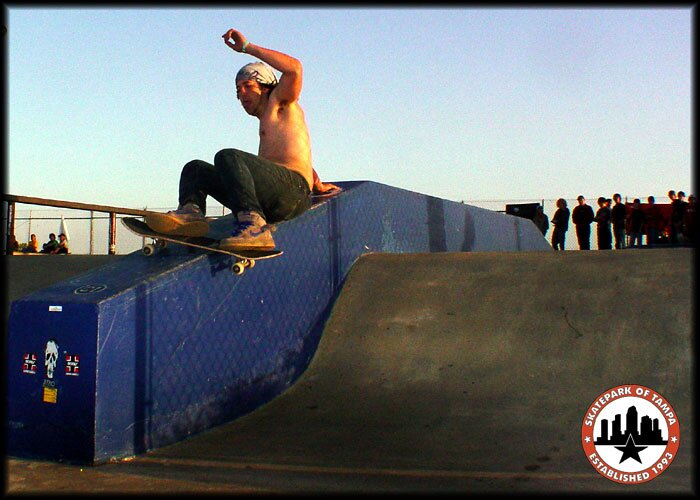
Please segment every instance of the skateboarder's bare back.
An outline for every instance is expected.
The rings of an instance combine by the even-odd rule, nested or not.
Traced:
[[[283,53],[252,44],[237,30],[230,29],[223,36],[224,42],[236,52],[249,54],[261,60],[244,66],[236,76],[236,94],[245,112],[260,119],[259,132],[260,139],[258,156],[235,149],[222,149],[215,156],[213,165],[201,160],[193,160],[184,166],[180,177],[178,209],[167,213],[149,213],[145,221],[152,229],[165,234],[193,236],[201,236],[208,232],[206,218],[206,196],[212,196],[236,215],[236,222],[229,237],[222,239],[221,247],[225,249],[273,249],[275,245],[268,224],[294,218],[310,207],[309,194],[314,183],[311,155],[311,145],[303,111],[298,102],[302,86],[302,64],[296,59]],[[279,81],[272,69],[282,72]]]

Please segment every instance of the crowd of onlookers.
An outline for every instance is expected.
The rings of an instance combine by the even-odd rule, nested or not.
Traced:
[[[686,201],[684,192],[670,190],[668,194],[670,204],[656,204],[654,196],[649,196],[644,204],[637,197],[630,203],[624,203],[619,193],[614,194],[612,199],[603,197],[597,199],[597,211],[587,204],[585,197],[581,195],[576,199],[578,204],[570,213],[565,199],[561,198],[556,201],[557,209],[551,220],[553,228],[551,239],[552,247],[556,250],[565,250],[565,235],[569,228],[569,219],[574,224],[578,243],[580,250],[590,250],[591,225],[595,222],[598,249],[602,250],[632,247],[668,245],[673,246],[697,246],[696,198],[691,194]],[[540,205],[532,219],[545,236],[549,226],[549,221]]]
[[[50,233],[48,241],[42,245],[42,249],[40,251],[37,245],[39,245],[36,234],[31,233],[29,242],[21,248],[13,234],[8,241],[8,248],[11,252],[51,254],[70,254],[67,237],[64,233],[60,233],[57,240],[55,233]]]

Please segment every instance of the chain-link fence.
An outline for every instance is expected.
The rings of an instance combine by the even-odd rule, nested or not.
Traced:
[[[21,251],[30,239],[31,234],[36,234],[40,249],[49,239],[50,232],[57,235],[66,228],[69,239],[69,246],[71,254],[88,255],[105,255],[109,253],[109,213],[81,210],[17,204],[15,211],[15,237],[19,244]],[[544,237],[550,243],[553,228],[551,220],[556,210],[556,199],[521,199],[503,200],[462,200],[465,204],[500,212],[505,212],[505,207],[510,204],[541,203],[550,221],[550,227]],[[122,215],[118,214],[116,229],[116,254],[127,254],[140,249],[143,244],[143,239],[126,229],[121,223]],[[574,224],[570,222],[566,235],[565,250],[578,250]],[[219,205],[208,206],[208,216],[228,215],[229,210]],[[594,222],[591,226],[591,249],[597,249],[596,225]],[[577,204],[576,199],[566,199],[570,212]],[[152,208],[148,210],[161,211],[171,210],[176,207],[168,207]],[[667,200],[665,195],[654,196],[660,203]],[[587,200],[595,212],[598,208],[594,200]],[[632,201],[635,197],[628,197],[622,201]],[[641,200],[646,201],[646,196],[638,196]]]
[[[21,252],[30,240],[32,234],[36,235],[40,251],[43,244],[49,241],[49,234],[54,233],[57,237],[62,232],[67,232],[70,253],[80,255],[109,255],[109,214],[100,212],[40,206],[22,205],[17,204],[15,212],[15,236]],[[117,214],[116,234],[115,238],[116,248],[116,254],[127,254],[140,249],[143,245],[143,239],[125,228],[120,220],[126,215]],[[210,206],[207,215],[213,216],[222,215],[231,212],[220,206]],[[173,207],[148,209],[156,211],[166,211],[174,209]]]

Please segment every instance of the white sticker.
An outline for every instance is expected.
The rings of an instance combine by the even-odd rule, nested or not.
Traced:
[[[62,306],[58,305],[50,305],[48,309],[50,313],[51,312],[62,312]]]

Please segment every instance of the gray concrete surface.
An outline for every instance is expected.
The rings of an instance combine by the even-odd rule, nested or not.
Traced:
[[[122,257],[118,255],[55,255],[29,254],[22,255],[3,256],[6,273],[7,303],[34,291],[100,266],[104,265]]]
[[[693,404],[692,297],[694,291],[692,250],[679,248],[601,252],[421,254],[417,255],[369,255],[359,260],[351,271],[325,329],[318,351],[306,373],[290,390],[251,414],[178,443],[119,463],[88,467],[13,459],[8,459],[8,493],[187,492],[278,493],[321,492],[694,492]],[[681,422],[681,447],[671,467],[654,481],[626,487],[601,477],[588,462],[580,444],[583,415],[598,394],[620,384],[640,384],[657,390],[671,402]]]

